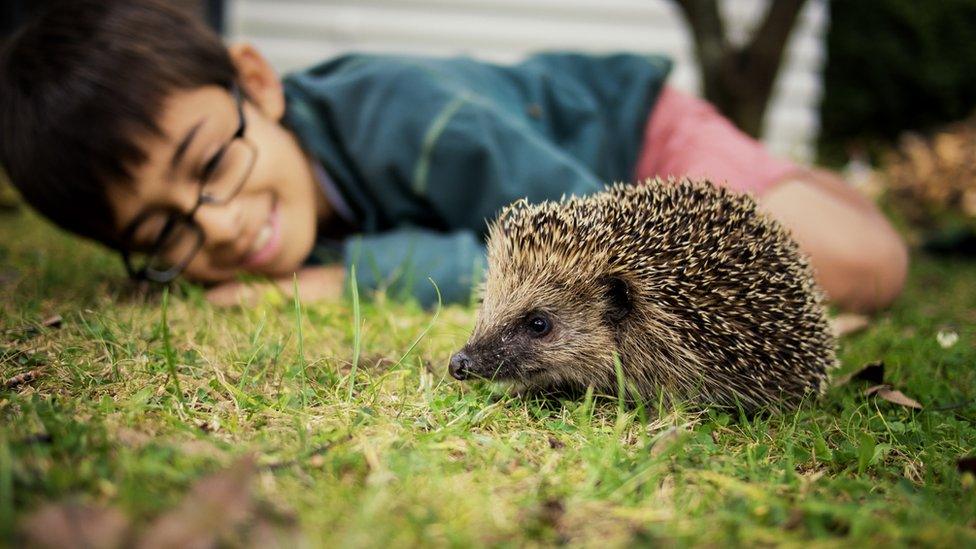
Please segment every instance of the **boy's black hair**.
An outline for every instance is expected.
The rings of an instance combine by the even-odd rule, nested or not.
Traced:
[[[122,246],[106,194],[109,185],[126,185],[132,182],[132,168],[146,160],[146,153],[136,144],[136,137],[163,134],[156,123],[167,95],[177,90],[187,90],[208,85],[231,86],[237,73],[222,40],[190,11],[163,0],[72,0],[57,3],[13,35],[0,53],[0,160],[11,181],[32,206],[66,229],[120,250]]]

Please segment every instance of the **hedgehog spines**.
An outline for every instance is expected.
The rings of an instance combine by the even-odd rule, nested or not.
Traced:
[[[564,333],[595,334],[599,344],[577,338],[546,346],[532,367],[547,374],[538,379],[578,378],[595,375],[594,384],[605,383],[608,345],[621,356],[629,375],[647,394],[659,389],[713,403],[755,406],[795,401],[825,388],[827,371],[836,364],[833,338],[826,319],[822,294],[817,288],[809,264],[786,230],[759,210],[754,200],[704,182],[653,180],[640,185],[613,184],[599,194],[534,204],[521,200],[506,208],[489,230],[489,275],[486,305],[472,340],[490,338],[495,323],[509,325],[534,310],[561,311]],[[610,328],[597,326],[603,317],[587,310],[610,305],[597,303],[607,290],[597,287],[608,278],[625,281],[630,316]],[[562,362],[575,360],[601,363],[565,366]],[[539,347],[542,343],[529,341],[526,345]]]

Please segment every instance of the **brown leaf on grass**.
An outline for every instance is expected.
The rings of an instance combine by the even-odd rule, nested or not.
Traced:
[[[677,427],[670,427],[658,435],[651,445],[650,454],[653,457],[657,457],[673,446],[685,436],[686,432],[684,429]]]
[[[226,470],[214,474],[195,483],[179,506],[159,517],[141,532],[131,530],[129,520],[120,510],[72,504],[49,504],[26,519],[22,527],[23,535],[29,547],[86,548],[110,548],[136,546],[141,548],[204,547],[230,546],[237,547],[292,547],[302,545],[301,533],[295,518],[277,512],[251,497],[251,483],[257,469],[253,457],[244,457]]]
[[[541,522],[546,525],[550,526],[557,529],[561,520],[565,513],[565,507],[562,501],[557,498],[549,498],[543,502],[540,506],[538,514]]]
[[[800,508],[795,507],[790,510],[788,517],[781,527],[786,530],[795,530],[799,528],[803,525],[805,517],[804,511]]]
[[[958,470],[962,473],[970,473],[976,476],[976,455],[960,458],[957,462],[957,466]]]
[[[907,396],[900,391],[893,389],[891,385],[885,384],[881,384],[869,388],[864,391],[864,396],[869,396],[874,395],[887,401],[905,407],[915,409],[923,409],[922,405],[915,400]]]
[[[46,318],[41,322],[41,326],[48,328],[59,328],[62,326],[63,320],[62,316],[58,314],[55,314]]]
[[[870,320],[867,316],[856,314],[840,314],[831,319],[831,327],[835,337],[841,337],[862,331],[869,326]]]
[[[129,528],[129,522],[123,513],[116,509],[91,506],[73,503],[51,504],[44,506],[26,518],[22,524],[21,530],[28,547],[75,548],[115,548],[124,546]]]
[[[876,361],[865,364],[861,369],[841,377],[836,380],[833,385],[835,387],[843,386],[852,381],[862,381],[878,385],[884,382],[885,366],[882,361]]]
[[[249,523],[247,539],[242,545],[248,547],[264,549],[302,547],[308,545],[303,539],[297,521],[292,517],[274,513],[266,509],[261,509],[255,519]]]
[[[13,376],[4,383],[4,388],[8,390],[14,389],[22,385],[27,384],[35,380],[39,376],[40,370],[36,369]]]
[[[24,341],[32,339],[40,335],[46,329],[53,329],[60,328],[63,323],[63,319],[61,315],[55,314],[43,319],[38,323],[32,322],[28,323],[24,326],[7,330],[6,333],[12,336],[15,340]]]
[[[180,547],[213,547],[223,538],[230,535],[245,523],[254,511],[255,503],[251,495],[251,482],[256,469],[254,459],[249,456],[241,459],[228,469],[214,474],[197,482],[178,507],[155,520],[141,537],[138,546],[145,549]]]
[[[141,449],[149,443],[154,440],[154,436],[148,433],[126,427],[120,427],[115,432],[115,438],[116,442],[128,447],[133,448]]]

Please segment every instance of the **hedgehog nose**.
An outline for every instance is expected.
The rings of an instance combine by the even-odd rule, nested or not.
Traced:
[[[468,376],[472,362],[468,355],[463,351],[460,351],[453,355],[450,362],[449,371],[454,378],[458,380],[465,380]]]

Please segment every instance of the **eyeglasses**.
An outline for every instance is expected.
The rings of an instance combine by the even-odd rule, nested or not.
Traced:
[[[168,283],[180,275],[204,244],[205,238],[203,230],[194,219],[197,210],[204,205],[225,205],[238,194],[252,171],[257,155],[256,146],[245,138],[246,122],[243,111],[243,101],[239,88],[234,84],[229,90],[235,101],[240,124],[230,140],[204,165],[199,182],[199,195],[195,204],[187,213],[175,212],[169,214],[154,236],[143,240],[151,243],[141,252],[132,252],[137,246],[126,246],[121,253],[125,267],[130,277],[137,280],[147,280],[160,283]],[[150,212],[133,222],[123,235],[122,240],[123,244],[131,244],[141,225],[147,221]]]

